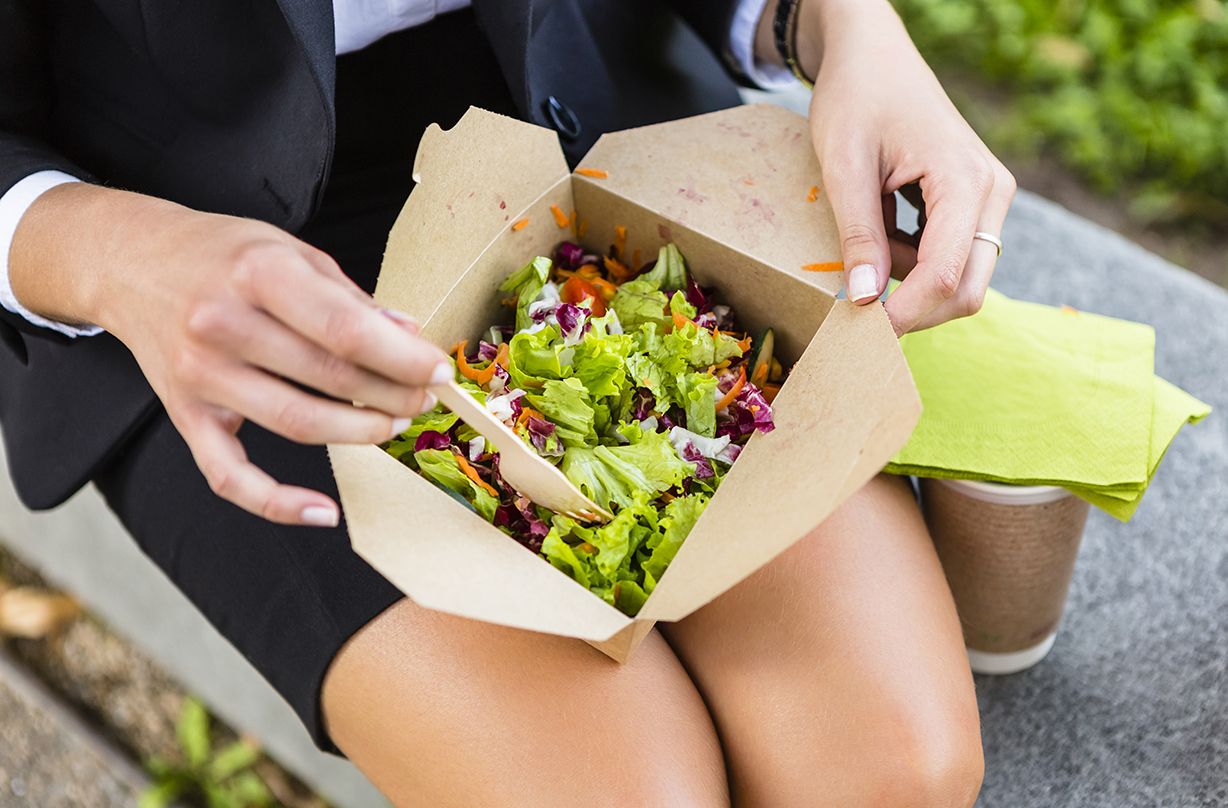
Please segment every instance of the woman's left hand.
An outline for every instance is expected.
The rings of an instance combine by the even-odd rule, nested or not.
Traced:
[[[998,256],[992,243],[973,237],[978,230],[999,237],[1016,188],[1015,179],[963,119],[912,42],[895,11],[886,0],[803,0],[798,19],[798,52],[803,73],[817,77],[810,109],[811,136],[822,167],[824,190],[833,208],[842,245],[847,296],[855,303],[870,303],[882,293],[890,273],[904,280],[884,304],[897,335],[931,326],[979,311]],[[896,229],[894,192],[911,183],[919,183],[928,219],[917,247],[909,236]],[[765,39],[761,24],[758,52],[763,57]],[[765,17],[774,13],[775,1],[769,2]]]

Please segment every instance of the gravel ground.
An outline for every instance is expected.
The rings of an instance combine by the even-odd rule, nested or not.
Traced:
[[[133,770],[97,753],[97,737],[91,735],[44,701],[37,689],[13,683],[11,673],[20,669],[0,670],[0,807],[37,806],[41,808],[84,806],[106,808],[134,805],[143,786]]]
[[[84,614],[53,635],[39,640],[11,639],[0,644],[0,806],[87,806],[97,808],[135,805],[146,779],[139,764],[153,756],[174,761],[180,758],[175,726],[187,694],[163,670],[96,619]],[[276,797],[276,804],[292,808],[324,808],[324,802],[267,757],[254,768]],[[0,548],[0,578],[12,585],[43,586],[40,576]],[[216,748],[236,739],[235,733],[215,720],[212,728]]]

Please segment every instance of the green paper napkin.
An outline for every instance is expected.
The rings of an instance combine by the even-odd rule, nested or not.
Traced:
[[[889,472],[922,476],[1064,486],[1124,521],[1134,511],[1169,443],[1183,423],[1204,416],[1210,408],[1153,375],[1154,331],[1148,326],[1068,309],[1015,301],[990,289],[980,313],[902,338],[901,343],[920,393],[924,412],[909,442],[885,469]]]

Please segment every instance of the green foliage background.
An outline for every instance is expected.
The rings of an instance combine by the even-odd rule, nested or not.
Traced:
[[[1228,225],[1228,3],[1223,0],[893,0],[919,48],[940,73],[992,81],[1011,96],[1004,115],[981,124],[992,147],[1024,154],[1048,152],[1106,193],[1128,193],[1131,213],[1142,222]]]

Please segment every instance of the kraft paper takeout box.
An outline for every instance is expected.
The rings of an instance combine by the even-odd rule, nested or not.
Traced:
[[[775,432],[754,435],[636,619],[627,617],[375,446],[329,446],[330,454],[354,550],[419,605],[464,617],[586,640],[616,660],[625,661],[656,621],[678,621],[738,583],[808,533],[884,465],[905,442],[920,413],[920,402],[895,336],[880,305],[857,307],[836,298],[841,273],[807,273],[804,264],[839,260],[840,249],[827,200],[808,201],[808,191],[821,180],[804,119],[774,106],[747,106],[688,119],[604,135],[579,166],[607,171],[605,179],[569,173],[554,132],[474,108],[449,132],[432,125],[423,136],[415,164],[416,186],[390,234],[375,296],[381,304],[413,314],[423,323],[423,335],[440,347],[478,338],[493,323],[509,321],[496,289],[502,278],[572,234],[558,226],[550,205],[577,213],[587,244],[603,249],[614,241],[615,225],[627,227],[626,254],[650,259],[667,239],[676,242],[699,281],[717,290],[751,332],[774,327],[778,356],[794,369],[774,402]]]

